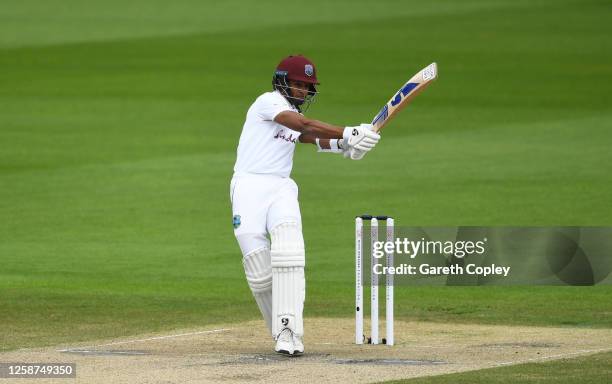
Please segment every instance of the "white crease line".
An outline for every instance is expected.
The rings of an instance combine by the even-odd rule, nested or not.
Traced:
[[[115,351],[109,352],[96,350],[82,349],[73,349],[69,350],[65,350],[61,352],[77,353],[82,354],[107,355],[147,355],[149,354],[144,352],[122,351]]]
[[[600,348],[602,349],[586,350],[582,350],[574,352],[567,353],[533,358],[510,362],[505,362],[497,363],[498,366],[510,365],[526,363],[534,361],[553,359],[558,359],[575,355],[579,355],[583,354],[600,352],[611,351],[612,348]]]
[[[410,348],[418,349],[421,348],[434,348],[432,349],[439,348],[448,348],[448,345],[442,345],[438,346],[432,345],[409,345]]]
[[[448,346],[446,345],[434,346],[436,345],[418,345],[404,344],[396,343],[393,347],[403,347],[407,349],[431,348],[433,349],[448,348]],[[364,346],[371,346],[372,344],[365,343],[360,345],[354,343],[345,343],[323,342],[316,343],[309,343],[307,344],[320,345],[345,346],[348,347],[355,346],[353,347]],[[381,343],[374,346],[387,346]]]
[[[222,332],[228,331],[232,330],[223,328],[219,329],[212,330],[187,333],[172,335],[161,336],[149,338],[133,340],[121,341],[103,344],[90,346],[69,348],[65,349],[57,350],[57,352],[71,352],[86,349],[117,345],[149,341],[166,339],[187,336],[191,336],[205,334],[217,333]]]

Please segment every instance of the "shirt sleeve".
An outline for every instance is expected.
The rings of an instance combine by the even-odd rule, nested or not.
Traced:
[[[273,121],[276,116],[280,113],[284,111],[293,111],[293,110],[289,103],[280,95],[272,93],[261,95],[261,97],[257,100],[257,106],[256,110],[258,117],[264,120],[269,121]]]

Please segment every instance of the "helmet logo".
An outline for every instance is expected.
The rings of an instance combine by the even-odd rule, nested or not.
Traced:
[[[310,64],[306,64],[304,69],[305,73],[308,77],[311,77],[314,73],[314,69],[312,65]]]

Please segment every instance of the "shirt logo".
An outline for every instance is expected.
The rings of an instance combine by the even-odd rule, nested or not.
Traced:
[[[286,141],[286,142],[295,143],[297,142],[297,137],[293,137],[293,135],[291,132],[288,136],[286,135],[284,130],[282,129],[280,129],[274,137],[274,139],[280,139]]]
[[[314,73],[314,69],[312,65],[310,64],[306,64],[305,67],[305,74],[309,77],[311,77]]]
[[[240,226],[241,222],[241,216],[239,215],[234,215],[233,217],[232,224],[234,228],[235,229],[236,229]]]

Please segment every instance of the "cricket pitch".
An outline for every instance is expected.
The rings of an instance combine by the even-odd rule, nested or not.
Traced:
[[[274,344],[261,321],[212,326],[198,329],[81,344],[11,351],[0,354],[0,362],[66,362],[77,363],[77,383],[211,383],[215,382],[242,383],[292,382],[299,383],[328,382],[344,382],[365,383],[482,369],[491,367],[572,357],[612,350],[612,329],[590,329],[411,322],[395,321],[396,345],[354,345],[354,319],[307,318],[305,322],[305,354],[300,357],[287,357],[273,352]],[[53,382],[53,379],[36,379],[37,383]],[[24,379],[14,379],[16,383],[24,383]]]

